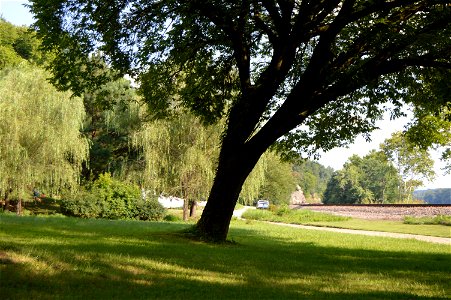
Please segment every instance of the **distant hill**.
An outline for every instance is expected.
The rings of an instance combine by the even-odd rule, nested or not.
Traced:
[[[451,188],[439,188],[441,189],[436,189],[420,190],[414,191],[413,194],[414,198],[419,200],[423,200],[430,204],[451,204]]]

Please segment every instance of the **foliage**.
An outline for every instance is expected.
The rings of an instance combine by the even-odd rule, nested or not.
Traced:
[[[451,172],[451,103],[450,99],[451,91],[451,83],[449,79],[451,75],[451,69],[437,69],[424,72],[417,80],[413,82],[410,92],[407,96],[411,102],[416,104],[414,109],[415,119],[409,126],[405,136],[410,143],[418,145],[424,149],[428,147],[442,147],[442,160],[449,162],[445,167],[445,172]],[[423,100],[428,98],[428,102]]]
[[[88,191],[83,191],[83,190],[69,196],[68,198],[62,199],[61,204],[61,211],[64,215],[77,217],[84,218],[99,218],[102,209],[99,202],[100,202],[96,195]]]
[[[115,176],[121,178],[125,177],[129,170],[136,168],[137,150],[130,147],[132,133],[140,129],[141,123],[141,105],[134,89],[130,86],[130,82],[124,79],[119,79],[103,85],[96,90],[83,92],[83,101],[87,115],[83,130],[83,132],[90,141],[91,145],[90,154],[88,163],[84,166],[83,175],[86,180],[93,180],[97,179],[99,175],[105,172],[109,172]]]
[[[16,66],[22,62],[27,61],[38,65],[42,64],[45,60],[44,54],[39,50],[40,42],[36,37],[34,32],[23,26],[15,26],[0,17],[0,70],[5,69],[3,68]]]
[[[313,200],[316,198],[322,199],[324,191],[326,190],[327,184],[332,176],[334,171],[332,168],[328,167],[327,168],[320,164],[314,161],[310,160],[301,160],[293,164],[293,170],[298,184],[301,188],[307,200]]]
[[[357,134],[365,134],[374,129],[376,121],[382,117],[386,102],[393,103],[392,117],[401,115],[399,108],[404,100],[416,106],[428,103],[430,99],[421,99],[419,103],[407,97],[414,83],[432,69],[450,69],[449,37],[451,30],[451,9],[447,0],[405,1],[228,1],[105,1],[98,3],[79,1],[58,1],[32,0],[31,10],[36,16],[36,27],[45,49],[56,54],[51,67],[57,84],[76,91],[81,78],[89,78],[92,84],[103,83],[105,76],[95,76],[95,61],[89,61],[90,54],[100,52],[116,70],[138,76],[142,95],[157,115],[165,115],[172,107],[184,106],[207,124],[226,116],[227,120],[215,176],[207,205],[198,224],[198,231],[214,239],[225,240],[233,210],[245,181],[260,157],[272,145],[289,157],[295,153],[312,154],[321,147],[326,150],[349,143]],[[440,101],[435,108],[442,108],[446,103]]]
[[[404,223],[407,224],[412,224],[416,225],[421,224],[438,224],[442,225],[451,226],[451,216],[439,215],[438,216],[432,217],[418,217],[406,216],[404,219]]]
[[[140,191],[137,186],[121,182],[112,178],[108,172],[99,176],[86,191],[77,193],[69,198],[62,200],[61,209],[64,214],[78,217],[87,218],[127,219],[152,220],[159,220],[164,216],[165,210],[156,199],[146,201],[142,199]]]
[[[399,180],[396,170],[388,161],[386,156],[381,152],[373,151],[361,159],[358,155],[351,156],[345,164],[342,170],[336,172],[331,179],[324,194],[323,203],[344,203],[348,204],[365,203],[393,203],[397,198],[397,188],[399,184]]]
[[[85,112],[80,98],[72,98],[68,92],[59,92],[45,80],[49,75],[41,69],[24,64],[17,68],[4,70],[0,75],[0,186],[1,190],[12,189],[15,197],[29,198],[34,187],[49,194],[56,193],[59,189],[77,185],[82,162],[87,159],[88,149],[88,142],[79,134]]]
[[[423,200],[430,204],[451,204],[451,188],[443,188],[441,189],[419,190],[413,192],[413,196],[416,200],[417,199]]]
[[[405,135],[400,132],[397,132],[392,134],[391,138],[387,139],[380,147],[387,157],[393,164],[397,168],[398,172],[402,179],[402,183],[399,188],[399,200],[406,199],[410,200],[414,188],[422,185],[421,179],[433,179],[435,175],[433,168],[434,163],[427,149],[421,148],[417,145],[411,143],[409,139],[407,139]]]
[[[189,114],[185,114],[174,118],[147,123],[132,136],[132,145],[142,151],[143,162],[145,166],[143,172],[139,171],[136,176],[142,185],[156,194],[164,193],[179,196],[186,199],[200,200],[206,198],[212,182],[217,156],[217,146],[219,142],[220,126],[203,127],[197,118]]]
[[[265,172],[265,180],[260,192],[259,199],[265,199],[270,200],[270,203],[276,205],[289,204],[291,195],[291,193],[295,191],[295,179],[293,176],[292,171],[291,164],[288,162],[281,161],[280,157],[275,153],[269,151],[267,159],[267,166]]]

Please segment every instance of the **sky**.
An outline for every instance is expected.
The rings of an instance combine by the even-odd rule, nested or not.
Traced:
[[[329,166],[336,170],[340,170],[351,155],[355,154],[362,156],[367,154],[373,149],[378,149],[380,144],[386,139],[390,137],[393,132],[403,130],[404,126],[408,123],[409,119],[405,118],[394,120],[390,120],[387,118],[377,124],[380,129],[372,132],[371,137],[372,141],[368,144],[363,137],[357,137],[354,143],[345,148],[336,148],[326,153],[322,153],[321,158],[317,161],[325,166]],[[29,1],[17,0],[0,0],[0,16],[10,22],[16,25],[29,25],[33,23],[33,16],[24,5]],[[435,161],[436,179],[432,182],[427,182],[419,189],[442,188],[451,188],[451,174],[444,176],[442,170],[444,163],[439,160],[440,153],[433,150],[431,154]]]

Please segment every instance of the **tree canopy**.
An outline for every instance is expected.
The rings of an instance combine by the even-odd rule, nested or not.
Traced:
[[[396,169],[389,161],[383,152],[374,150],[362,158],[354,154],[345,164],[342,170],[337,171],[330,180],[324,193],[323,203],[342,203],[351,204],[374,203],[394,203],[398,198],[397,190],[400,183],[399,176]]]
[[[85,112],[80,98],[72,98],[69,92],[59,92],[45,80],[48,75],[44,70],[25,65],[20,68],[3,71],[0,76],[0,190],[11,190],[17,198],[29,198],[34,187],[45,190],[50,193],[55,192],[62,188],[67,188],[77,185],[82,162],[87,158],[88,150],[88,142],[79,134]]]
[[[429,112],[439,113],[450,101],[444,97],[413,100],[406,95],[423,83],[428,72],[436,79],[442,79],[435,70],[450,70],[451,5],[449,0],[388,0],[372,1],[344,0],[310,1],[306,0],[222,1],[218,0],[120,1],[54,1],[32,0],[31,10],[35,14],[38,33],[43,39],[43,47],[56,55],[51,67],[56,85],[79,91],[86,77],[91,85],[103,83],[107,78],[95,75],[96,62],[88,57],[98,50],[107,62],[121,73],[129,73],[139,80],[142,94],[148,104],[163,116],[177,103],[186,107],[208,124],[226,115],[227,126],[223,135],[217,170],[207,205],[197,226],[198,232],[209,239],[222,240],[226,238],[231,217],[244,181],[266,149],[273,145],[288,157],[294,152],[313,154],[320,148],[327,150],[348,143],[357,134],[366,133],[375,128],[374,122],[381,117],[388,101],[393,104],[392,117],[399,116],[403,99],[417,107],[427,107]],[[430,85],[431,92],[444,85]]]

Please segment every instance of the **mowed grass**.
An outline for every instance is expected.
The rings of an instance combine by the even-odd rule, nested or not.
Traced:
[[[379,220],[352,219],[345,221],[323,222],[311,223],[307,221],[306,225],[320,226],[362,230],[389,232],[412,234],[421,235],[451,238],[451,227],[443,225],[417,224],[406,224],[402,221]]]
[[[424,224],[419,221],[423,219],[410,218],[412,224],[407,224],[402,221],[382,220],[374,220],[358,219],[307,210],[297,210],[281,209],[276,211],[258,210],[248,210],[243,214],[243,218],[247,219],[285,223],[341,228],[363,230],[402,233],[451,238],[451,227],[446,224]],[[444,216],[440,218],[447,220],[448,216]]]
[[[449,246],[417,241],[313,231],[278,226],[252,221],[232,221],[229,237],[233,242],[221,245],[210,244],[188,239],[180,232],[190,226],[182,223],[92,220],[58,217],[20,217],[0,213],[0,299],[326,299],[447,299],[451,293],[449,282],[451,278],[449,270],[451,255]]]

